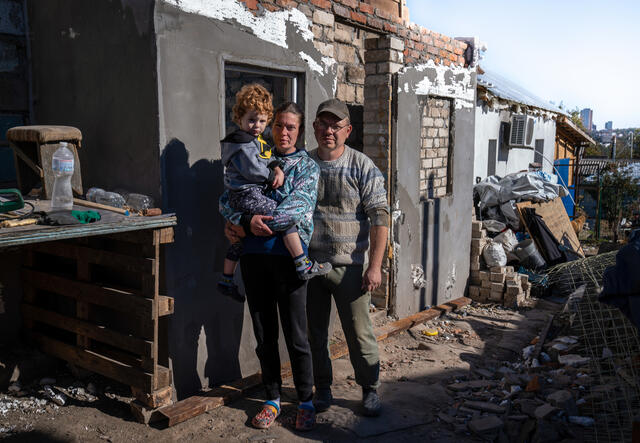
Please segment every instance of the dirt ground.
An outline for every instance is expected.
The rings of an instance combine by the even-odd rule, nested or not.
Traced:
[[[44,380],[60,391],[69,394],[65,406],[57,406],[45,396],[38,378],[19,392],[0,392],[0,439],[9,442],[109,442],[238,441],[261,442],[286,441],[417,441],[447,442],[486,441],[487,436],[472,435],[465,423],[469,420],[455,413],[467,395],[450,389],[452,383],[488,378],[498,381],[500,369],[520,361],[522,349],[543,329],[551,308],[547,305],[518,312],[497,307],[476,304],[380,342],[382,385],[379,391],[383,404],[383,414],[378,418],[362,417],[360,406],[361,393],[353,378],[353,373],[348,357],[334,361],[334,379],[333,392],[336,402],[328,411],[318,415],[316,429],[304,434],[295,431],[295,395],[290,378],[284,385],[282,414],[271,429],[261,431],[250,427],[250,419],[260,408],[262,391],[258,388],[244,398],[170,428],[149,427],[132,421],[127,403],[129,399],[127,389],[97,375],[80,380],[64,370],[54,374],[56,381]],[[438,336],[432,337],[422,332],[427,329],[438,329]],[[482,416],[479,411],[470,411],[469,418]],[[479,392],[490,401],[491,391]]]

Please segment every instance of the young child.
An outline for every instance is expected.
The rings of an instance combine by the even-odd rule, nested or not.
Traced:
[[[250,84],[242,87],[236,95],[236,102],[233,108],[233,121],[241,128],[230,134],[221,141],[222,161],[225,167],[224,178],[225,189],[229,190],[229,205],[236,211],[252,215],[270,215],[278,204],[263,193],[269,188],[276,189],[284,183],[284,175],[279,161],[272,156],[272,149],[261,136],[273,115],[272,96],[266,89],[258,84]],[[305,255],[298,232],[295,226],[283,232],[282,237],[287,250],[293,258],[300,279],[307,280],[315,276],[328,273],[332,266],[328,263],[319,264],[312,261]],[[235,243],[229,248],[224,263],[223,275],[217,286],[220,292],[242,302],[246,299],[239,291],[233,280],[233,275],[242,251],[241,243]]]

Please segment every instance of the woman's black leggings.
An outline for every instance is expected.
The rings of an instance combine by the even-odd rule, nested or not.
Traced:
[[[313,378],[311,353],[307,335],[306,305],[307,293],[307,282],[299,279],[292,258],[287,256],[260,254],[244,254],[240,262],[247,300],[252,320],[255,337],[257,341],[256,353],[260,361],[262,373],[262,380],[265,388],[267,399],[275,399],[279,397],[282,383],[278,338],[279,334],[278,317],[279,312],[283,331],[292,369],[294,383],[300,401],[309,401],[312,397]]]

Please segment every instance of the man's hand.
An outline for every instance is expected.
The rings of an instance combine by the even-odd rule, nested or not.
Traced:
[[[276,189],[283,185],[284,181],[284,174],[281,168],[276,166],[273,170],[275,174],[275,176],[271,185],[272,189]]]
[[[259,215],[255,215],[251,218],[250,227],[251,231],[254,235],[259,236],[268,236],[273,235],[272,230],[264,223],[273,219],[272,216]]]
[[[369,266],[363,276],[362,283],[362,289],[366,291],[370,292],[378,288],[381,284],[382,279],[381,270],[379,266]]]
[[[224,232],[225,235],[230,242],[231,243],[236,243],[240,241],[246,235],[242,226],[235,225],[227,221],[225,225]]]

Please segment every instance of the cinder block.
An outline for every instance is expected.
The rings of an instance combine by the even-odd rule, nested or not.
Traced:
[[[492,284],[493,283],[489,280],[481,280],[481,287],[490,289]]]
[[[503,294],[502,291],[491,291],[489,296],[489,300],[491,301],[498,302],[502,302],[503,298]]]
[[[472,233],[476,232],[480,233],[482,230],[482,222],[480,221],[473,221],[472,224]]]
[[[505,269],[505,273],[513,273],[514,271],[514,270],[513,266],[505,266],[504,269]]]
[[[500,273],[504,274],[505,272],[505,268],[500,266],[493,266],[495,267],[491,267],[490,270],[493,273]]]
[[[479,274],[480,280],[486,281],[490,281],[490,272],[486,271],[479,271]]]
[[[470,297],[474,299],[480,296],[480,287],[478,286],[473,285],[469,286],[469,297]]]
[[[475,271],[479,271],[480,269],[480,264],[478,260],[477,262],[471,261],[470,266],[470,270]]]
[[[519,278],[520,278],[521,284],[529,283],[528,282],[528,277],[530,277],[526,274],[518,274]]]
[[[490,275],[490,280],[493,282],[495,282],[503,284],[505,281],[505,274],[501,273],[491,272]]]
[[[482,287],[480,290],[480,296],[486,299],[488,299],[489,296],[491,291],[489,290],[491,289]]]
[[[524,305],[525,297],[524,293],[521,292],[514,295],[508,294],[504,294],[503,306],[510,308],[515,308],[520,307]]]
[[[472,238],[471,242],[471,246],[473,250],[475,248],[476,250],[480,249],[480,250],[485,246],[486,242],[486,241],[480,238]]]
[[[507,286],[506,289],[506,294],[511,295],[509,296],[514,296],[522,292],[521,288],[519,286]]]
[[[511,282],[515,282],[519,283],[520,281],[520,280],[517,273],[513,272],[506,274],[506,281]]]
[[[504,289],[504,283],[492,282],[491,285],[491,291],[494,292],[500,292],[502,293]]]

